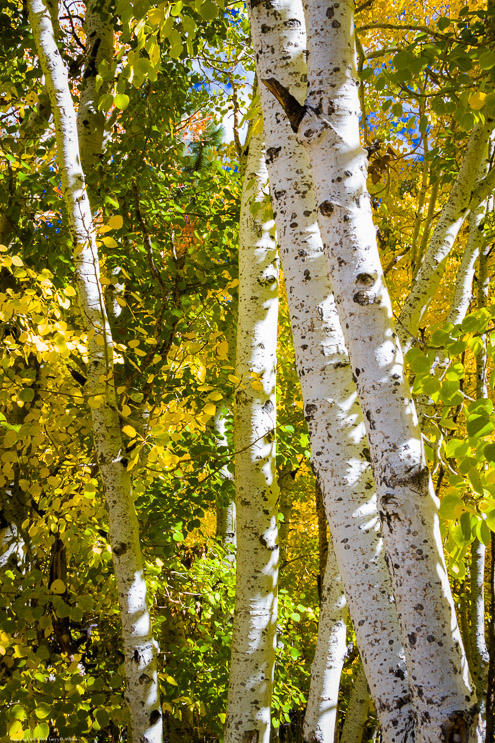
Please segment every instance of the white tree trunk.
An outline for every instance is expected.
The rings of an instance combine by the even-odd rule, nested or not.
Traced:
[[[49,11],[44,0],[28,0],[29,17],[54,114],[59,165],[73,243],[78,295],[83,325],[88,341],[88,377],[85,390],[91,409],[96,452],[109,513],[109,538],[112,550],[120,604],[127,684],[126,697],[130,712],[132,737],[135,742],[159,743],[162,739],[161,713],[158,694],[156,655],[151,633],[151,624],[146,599],[146,588],[140,551],[138,523],[134,508],[121,435],[113,374],[113,355],[112,338],[106,315],[99,275],[99,264],[95,233],[80,160],[75,112],[65,67],[56,43]]]
[[[216,536],[227,549],[236,545],[236,519],[235,488],[233,481],[233,477],[226,463],[218,473],[224,483],[231,487],[232,493],[229,492],[228,500],[224,500],[224,494],[217,496],[216,507]],[[217,444],[225,450],[221,455],[224,456],[228,446],[227,432],[227,420],[228,410],[226,406],[218,405],[214,418],[214,427]]]
[[[281,107],[262,85],[260,90],[267,143],[267,161],[290,312],[297,366],[311,438],[312,463],[320,484],[349,608],[386,743],[405,743],[413,722],[395,605],[391,600],[391,586],[380,539],[376,532],[378,518],[364,427],[340,326],[328,279],[328,272],[317,223],[311,175],[305,153],[292,133]],[[304,59],[305,39],[302,5],[292,0],[279,0],[269,3],[253,4],[251,8],[251,30],[259,79],[276,74],[302,98],[306,88]]]
[[[413,402],[405,378],[402,353],[395,334],[392,309],[379,258],[369,196],[366,187],[366,157],[359,138],[359,106],[354,45],[354,17],[352,4],[311,0],[306,7],[309,58],[308,73],[309,94],[302,107],[276,79],[265,81],[282,103],[301,142],[306,146],[312,166],[318,206],[318,219],[329,264],[332,286],[364,413],[377,490],[380,519],[399,615],[413,701],[416,712],[416,741],[422,743],[459,738],[461,742],[473,740],[477,712],[476,697],[469,676],[444,561],[436,501],[424,453]]]
[[[311,671],[311,681],[303,728],[304,743],[334,743],[337,723],[340,679],[347,648],[346,638],[347,622],[347,609],[342,584],[334,551],[330,539],[322,590],[316,649]]]
[[[109,90],[109,80],[104,81],[97,92],[96,81],[99,64],[104,60],[111,65],[113,54],[114,28],[112,21],[112,0],[88,0],[86,7],[84,27],[86,35],[86,61],[83,73],[82,84],[77,117],[77,125],[81,160],[86,177],[93,179],[94,171],[100,160],[102,152],[104,131],[106,117],[104,112],[98,109],[99,98]]]
[[[363,664],[361,660],[360,661],[354,677],[346,715],[339,743],[361,743],[368,716],[370,701],[370,696]]]
[[[270,735],[270,715],[276,640],[278,551],[277,536],[277,508],[278,492],[275,461],[276,394],[276,357],[278,306],[278,261],[272,221],[267,222],[263,205],[267,176],[262,139],[259,135],[251,138],[242,196],[239,250],[239,299],[236,370],[240,381],[235,398],[234,429],[237,517],[237,572],[234,623],[225,733],[225,743],[268,743]]]
[[[397,329],[404,352],[412,346],[422,317],[436,293],[445,269],[447,260],[458,233],[469,210],[471,196],[485,151],[490,131],[489,124],[477,124],[470,135],[459,172],[448,199],[441,212],[433,233],[423,262],[417,274],[415,281],[400,313]]]

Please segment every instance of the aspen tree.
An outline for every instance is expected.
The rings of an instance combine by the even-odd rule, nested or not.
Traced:
[[[234,429],[237,535],[237,567],[235,608],[225,735],[225,743],[268,743],[270,736],[270,711],[275,657],[278,566],[277,519],[278,490],[275,459],[276,397],[276,361],[278,306],[278,261],[272,217],[266,217],[266,194],[267,176],[262,134],[251,136],[242,196],[239,245],[239,293],[236,368],[239,385],[235,395]]]
[[[260,90],[264,119],[272,199],[289,304],[297,367],[303,395],[311,440],[311,460],[323,494],[326,512],[349,609],[385,740],[404,743],[413,725],[408,687],[395,607],[390,598],[391,586],[380,539],[376,535],[377,510],[363,421],[328,277],[328,272],[317,222],[312,181],[306,156],[291,129],[278,102],[263,85]],[[304,98],[306,85],[304,18],[301,5],[289,0],[251,4],[251,29],[258,75],[262,79],[276,72],[298,96]]]
[[[334,550],[330,540],[322,590],[318,632],[315,654],[311,669],[311,684],[308,696],[308,703],[304,719],[303,734],[305,743],[334,743],[337,724],[340,679],[347,649],[346,637],[347,625],[347,609],[340,576]]]
[[[394,329],[392,309],[379,258],[369,196],[366,186],[366,154],[361,146],[359,131],[359,103],[354,40],[354,2],[331,3],[309,0],[305,8],[308,37],[308,94],[302,106],[275,77],[263,81],[281,102],[294,130],[308,152],[314,178],[319,224],[328,261],[330,278],[365,418],[377,491],[380,520],[398,610],[416,722],[415,739],[417,743],[457,740],[466,743],[475,740],[477,716],[476,696],[469,675],[447,575],[440,534],[437,502],[428,470],[414,405],[406,380],[402,352]]]
[[[152,639],[150,618],[146,600],[146,588],[140,549],[138,524],[131,493],[130,478],[126,468],[125,452],[122,440],[113,373],[113,341],[104,305],[95,232],[80,157],[76,119],[66,68],[57,46],[49,10],[45,0],[28,0],[29,18],[54,117],[58,159],[74,252],[75,275],[82,322],[88,341],[87,381],[84,388],[91,410],[96,453],[109,513],[109,540],[111,545],[119,597],[127,685],[126,698],[130,713],[130,732],[135,742],[160,743],[162,739],[162,722],[158,690],[155,646]]]

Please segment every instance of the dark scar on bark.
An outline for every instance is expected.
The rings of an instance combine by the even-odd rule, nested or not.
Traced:
[[[293,131],[297,132],[300,124],[307,110],[305,106],[299,103],[295,97],[280,83],[274,78],[262,79],[262,82],[275,97],[278,101],[286,114]]]

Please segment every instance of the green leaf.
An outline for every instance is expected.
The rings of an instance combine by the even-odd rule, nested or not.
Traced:
[[[121,110],[125,110],[128,107],[129,103],[129,97],[127,94],[121,93],[122,94],[117,94],[114,99],[115,106]]]
[[[19,400],[20,400],[27,403],[32,402],[33,399],[35,394],[33,389],[30,387],[26,388],[24,388],[19,394]]]
[[[459,509],[463,509],[463,502],[459,495],[455,494],[447,494],[442,500],[440,506],[439,513],[441,517],[447,520],[452,520],[458,515]]]
[[[479,438],[487,436],[495,427],[495,425],[492,419],[488,418],[484,415],[475,415],[469,417],[466,424],[469,437],[477,437]]]
[[[489,461],[495,462],[495,443],[491,443],[486,445],[483,449],[483,454],[485,458]]]
[[[47,718],[50,714],[51,710],[50,706],[44,703],[41,703],[35,710],[35,714],[38,718],[39,719],[43,719]]]
[[[199,8],[199,12],[202,18],[207,21],[211,21],[217,18],[218,14],[218,6],[214,3],[209,0],[207,0],[201,4]]]
[[[488,528],[493,532],[495,532],[495,510],[491,511],[487,514],[486,523]]]

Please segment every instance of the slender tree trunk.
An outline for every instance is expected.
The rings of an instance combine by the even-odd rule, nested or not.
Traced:
[[[266,221],[264,205],[267,176],[262,139],[260,135],[251,137],[242,198],[239,255],[239,305],[237,347],[237,375],[241,380],[235,396],[234,433],[238,533],[237,538],[237,572],[234,622],[225,736],[225,743],[268,743],[270,736],[270,714],[276,639],[278,550],[277,539],[277,509],[278,491],[275,460],[276,395],[276,358],[278,303],[278,262],[272,222]],[[262,389],[254,389],[252,373],[258,374]]]
[[[370,696],[363,664],[359,659],[359,664],[357,669],[355,675],[347,709],[347,713],[340,738],[340,743],[361,743],[366,725],[368,717],[370,702]]]
[[[293,491],[295,483],[295,473],[292,469],[290,461],[283,469],[278,478],[279,494],[279,512],[283,515],[283,519],[279,524],[279,556],[280,568],[284,567],[288,558],[290,524],[292,513]]]
[[[486,548],[483,543],[476,539],[472,542],[471,551],[472,556],[470,581],[471,597],[471,667],[474,681],[479,698],[481,719],[484,723],[486,711],[486,697],[488,676],[489,654],[486,641],[485,626],[485,604],[484,587]],[[470,227],[471,231],[475,232],[477,240],[481,246],[479,250],[479,261],[477,303],[478,310],[488,306],[490,278],[488,268],[488,256],[489,246],[483,238],[482,219],[486,209],[480,209],[473,212]],[[487,337],[483,334],[481,349],[476,358],[476,392],[478,400],[488,398]]]
[[[216,536],[225,547],[231,546],[235,547],[236,543],[236,518],[235,487],[232,474],[227,465],[224,465],[219,474],[223,484],[222,492],[216,496]],[[221,457],[228,451],[228,442],[226,433],[228,408],[218,405],[214,419],[215,438],[219,447],[222,447]]]
[[[341,580],[333,547],[330,540],[323,583],[316,649],[311,671],[311,681],[303,729],[304,743],[334,743],[337,725],[340,679],[347,648],[346,638],[347,622],[347,609]]]
[[[315,490],[315,497],[318,529],[319,562],[318,585],[318,593],[320,605],[321,606],[324,576],[329,548],[329,542],[328,525],[322,493],[317,480]]]
[[[492,531],[490,545],[490,562],[488,580],[489,589],[490,611],[492,619],[489,623],[488,640],[489,658],[488,677],[486,699],[486,743],[491,743],[495,738],[495,623],[493,619],[495,613],[495,533]]]
[[[458,233],[470,208],[470,198],[476,183],[477,177],[484,154],[492,124],[477,124],[471,133],[457,178],[452,188],[447,201],[442,210],[432,235],[424,260],[419,269],[411,291],[404,304],[399,317],[398,332],[404,352],[413,345],[413,338],[417,333],[421,319],[437,290],[446,267],[447,260]]]
[[[377,490],[380,519],[399,615],[417,723],[416,742],[427,743],[458,738],[461,743],[474,740],[477,715],[476,696],[469,677],[443,555],[436,499],[427,466],[416,415],[405,376],[402,353],[395,334],[392,309],[379,259],[369,196],[366,189],[366,157],[359,140],[359,108],[353,35],[354,21],[352,4],[313,0],[306,5],[309,61],[308,76],[309,91],[305,105],[301,105],[276,78],[264,81],[282,103],[294,129],[306,147],[312,165],[318,208],[318,219],[327,257],[336,302],[365,418]],[[358,641],[364,656],[367,647]]]
[[[109,539],[112,548],[121,615],[127,685],[126,698],[129,707],[133,740],[159,743],[162,739],[161,713],[158,694],[156,655],[151,633],[151,624],[146,599],[146,587],[140,550],[138,523],[134,508],[121,435],[113,372],[113,343],[104,305],[95,232],[80,159],[75,112],[70,91],[67,73],[56,43],[49,11],[44,0],[28,0],[29,17],[55,120],[59,166],[73,244],[77,288],[83,326],[88,338],[88,378],[84,389],[91,409],[96,452],[109,513]]]
[[[297,366],[311,438],[312,464],[320,485],[348,604],[375,703],[387,743],[404,743],[413,725],[408,687],[394,603],[390,600],[391,586],[380,539],[376,532],[378,518],[364,427],[340,326],[328,279],[328,272],[316,219],[312,181],[305,153],[293,134],[277,102],[262,85],[260,90],[267,141],[267,161],[292,325]],[[251,5],[251,28],[258,75],[262,79],[277,73],[299,96],[304,97],[306,85],[304,18],[301,5],[290,0]]]
[[[83,73],[82,84],[77,117],[77,125],[81,160],[86,179],[92,181],[88,184],[93,188],[97,181],[97,167],[101,158],[106,117],[104,112],[98,109],[99,98],[107,92],[111,84],[108,79],[103,81],[97,91],[97,83],[98,67],[103,60],[110,65],[113,57],[114,27],[112,20],[112,12],[113,0],[89,0],[86,6],[84,25],[86,37],[86,61]]]
[[[267,141],[267,161],[292,325],[297,364],[311,439],[312,463],[322,491],[335,550],[350,612],[386,742],[405,743],[413,722],[395,606],[390,600],[391,586],[380,540],[376,534],[377,511],[364,427],[339,322],[328,279],[328,272],[316,219],[312,181],[305,153],[293,134],[277,102],[262,85],[260,90]],[[251,5],[251,30],[259,79],[263,79],[277,73],[299,96],[304,97],[306,85],[304,18],[301,5],[291,0],[277,1]]]

